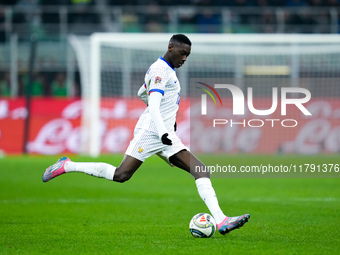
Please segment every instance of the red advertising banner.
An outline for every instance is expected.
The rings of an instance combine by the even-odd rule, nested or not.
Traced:
[[[30,153],[47,154],[55,154],[67,152],[72,152],[72,148],[77,146],[69,146],[70,140],[73,140],[76,130],[79,129],[81,114],[81,100],[67,99],[33,98],[31,106],[31,114],[29,140],[29,144],[28,149]],[[25,98],[19,98],[17,99],[0,99],[0,149],[6,154],[19,154],[23,152],[24,121],[27,116],[27,111],[25,107]]]
[[[80,99],[66,99],[32,98],[30,129],[28,149],[29,153],[49,155],[68,153],[81,153],[81,111],[82,107]],[[133,136],[133,131],[139,117],[145,108],[145,104],[138,98],[131,99],[113,98],[102,99],[101,106],[101,126],[100,130],[102,139],[102,153],[124,153],[129,143]],[[25,99],[20,98],[16,99],[0,99],[0,152],[7,154],[21,154],[23,150],[24,121],[27,115],[25,107]],[[187,124],[189,119],[189,100],[182,100],[177,125],[182,127],[179,136],[183,136],[183,142],[188,144],[189,125]]]
[[[212,114],[211,109],[216,106],[208,106],[208,115],[202,119],[199,102],[191,102],[191,107],[188,99],[181,99],[177,122],[178,128],[177,133],[184,143],[196,153],[214,153],[218,152],[231,153],[297,153],[301,154],[334,153],[340,152],[340,103],[338,99],[326,98],[314,99],[304,105],[311,112],[313,116],[305,116],[300,110],[293,106],[287,109],[287,116],[282,116],[279,109],[269,116],[257,116],[250,114],[236,118],[232,114],[232,102],[224,104],[225,117],[221,121],[220,115]],[[75,153],[80,153],[81,117],[81,101],[77,99],[67,99],[33,98],[32,103],[31,121],[28,151],[33,154],[52,154]],[[124,153],[133,135],[133,130],[136,123],[145,106],[140,99],[107,98],[102,100],[101,115],[101,121],[102,153]],[[6,154],[21,154],[23,150],[24,119],[27,115],[24,98],[16,99],[0,99],[0,151]],[[254,99],[254,107],[268,109],[272,102],[267,99]],[[213,127],[213,119],[220,119]]]
[[[202,107],[200,99],[191,100],[191,128],[190,132],[191,140],[191,150],[195,153],[214,153],[218,152],[241,153],[258,153],[262,154],[283,153],[313,154],[322,153],[336,153],[340,152],[340,100],[336,98],[311,99],[308,103],[303,104],[300,110],[295,104],[288,104],[285,113],[281,111],[280,104],[272,114],[263,116],[254,114],[245,106],[244,114],[239,115],[235,115],[233,111],[233,101],[230,99],[222,99],[223,106],[212,103],[208,103],[206,114],[202,114]],[[257,98],[253,100],[254,109],[259,110],[266,110],[271,108],[272,100],[267,98]],[[311,113],[311,117],[302,112],[302,108],[306,108]]]

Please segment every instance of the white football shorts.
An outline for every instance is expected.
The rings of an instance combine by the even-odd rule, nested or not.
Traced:
[[[172,165],[169,161],[169,157],[175,154],[184,149],[190,151],[181,141],[178,137],[175,132],[170,132],[168,138],[172,141],[172,145],[167,145],[163,144],[157,134],[143,129],[136,129],[134,133],[134,138],[130,142],[125,154],[133,157],[143,162],[149,157],[155,154],[159,156],[169,164]]]

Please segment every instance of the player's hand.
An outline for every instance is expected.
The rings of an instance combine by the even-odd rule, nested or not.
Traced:
[[[166,133],[162,135],[161,140],[163,144],[168,145],[172,145],[172,141],[168,138],[168,133]]]
[[[174,127],[174,131],[177,131],[177,123],[175,121]]]

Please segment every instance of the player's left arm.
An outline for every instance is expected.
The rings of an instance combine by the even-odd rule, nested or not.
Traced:
[[[139,89],[137,94],[146,105],[148,105],[147,90],[145,82],[140,88],[141,89]]]

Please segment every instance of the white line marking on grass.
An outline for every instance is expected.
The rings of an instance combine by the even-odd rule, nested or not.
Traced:
[[[263,198],[260,197],[256,198],[250,198],[249,201],[252,202],[274,202],[340,202],[340,198],[328,197],[322,197],[324,198],[316,197],[310,197],[292,198],[288,197],[282,198]]]
[[[94,204],[103,203],[101,204],[110,203],[118,203],[116,202],[125,203],[136,203],[137,200],[139,204],[140,203],[157,203],[162,202],[167,203],[171,203],[178,200],[169,198],[168,199],[138,198],[139,199],[131,198],[98,198],[94,199],[90,198],[67,198],[53,199],[25,198],[20,199],[4,199],[0,200],[0,204]],[[340,198],[332,197],[313,197],[289,198],[291,197],[279,198],[258,197],[256,198],[251,198],[245,199],[241,198],[227,199],[227,201],[244,202],[259,202],[276,203],[289,202],[287,203],[296,202],[340,202]],[[195,202],[195,199],[186,199],[185,202]]]
[[[118,203],[116,202],[125,203],[157,203],[161,202],[168,203],[176,201],[176,199],[167,199],[161,198],[163,199],[145,198],[137,198],[139,199],[131,198],[97,198],[93,199],[79,198],[70,198],[50,199],[28,198],[23,198],[21,199],[4,199],[0,200],[0,204],[89,204],[104,203],[102,204],[109,203]]]

